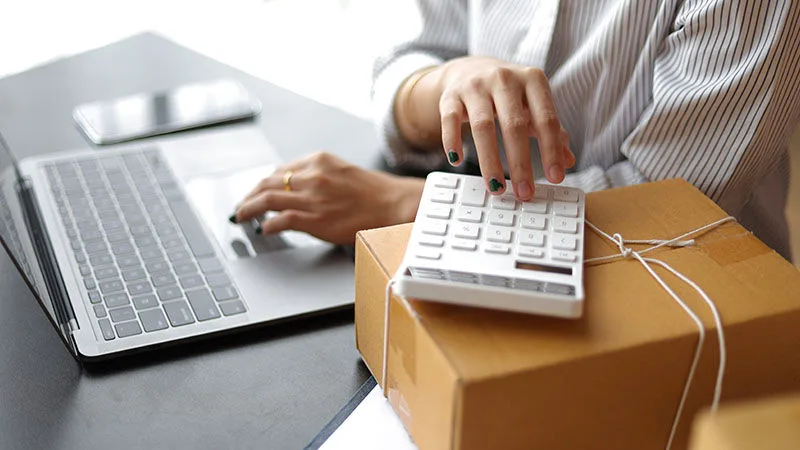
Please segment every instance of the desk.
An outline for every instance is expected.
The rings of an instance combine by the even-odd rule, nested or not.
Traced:
[[[139,356],[98,367],[83,368],[70,356],[5,253],[0,253],[0,449],[97,448],[228,448],[289,449],[304,447],[370,375],[355,350],[352,310],[325,317],[268,327]],[[79,103],[146,91],[168,89],[181,84],[220,77],[236,77],[265,105],[257,124],[286,160],[324,148],[364,167],[375,162],[377,143],[371,124],[279,88],[151,34],[142,34],[86,53],[58,61],[0,80],[0,129],[18,158],[88,145],[71,122],[71,109]]]

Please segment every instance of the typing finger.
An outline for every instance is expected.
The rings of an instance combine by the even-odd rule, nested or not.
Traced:
[[[260,216],[269,211],[281,211],[289,209],[306,210],[309,208],[310,202],[305,194],[297,192],[290,192],[274,190],[268,190],[258,194],[241,204],[233,216],[229,220],[234,223],[239,223]]]
[[[493,105],[489,96],[483,93],[471,92],[463,99],[468,115],[470,125],[478,156],[480,169],[488,190],[494,194],[502,194],[505,190],[505,178],[497,146],[497,139],[495,127]]]
[[[311,231],[310,228],[317,216],[315,214],[304,211],[292,210],[287,210],[265,220],[261,224],[263,234],[273,234],[289,230],[294,230],[306,232]]]
[[[449,161],[452,166],[456,166],[460,165],[463,159],[463,148],[461,136],[461,127],[466,118],[466,113],[463,103],[457,95],[447,92],[442,95],[439,106],[441,123],[443,148]]]
[[[520,83],[515,80],[513,72],[500,70],[493,92],[494,103],[503,138],[510,175],[515,195],[522,201],[530,200],[533,196],[533,172],[531,163],[529,139],[529,117],[523,101],[525,94]]]
[[[529,68],[526,73],[526,93],[536,136],[539,142],[540,153],[545,174],[548,180],[553,183],[560,183],[564,177],[564,163],[562,159],[562,129],[552,97],[548,80],[541,70],[533,68]]]

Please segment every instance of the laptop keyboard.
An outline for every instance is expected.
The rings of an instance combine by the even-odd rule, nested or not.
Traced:
[[[86,301],[93,312],[105,340],[128,337],[197,323],[243,313],[246,309],[233,282],[227,273],[167,164],[157,149],[133,153],[73,160],[49,165],[45,168],[57,204],[59,213],[87,292]]]

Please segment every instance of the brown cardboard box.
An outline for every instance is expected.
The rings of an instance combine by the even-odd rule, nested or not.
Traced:
[[[356,337],[359,351],[381,385],[387,388],[389,399],[416,443],[423,449],[664,449],[698,339],[697,327],[636,260],[624,260],[586,268],[584,280],[587,294],[583,319],[566,320],[390,298],[387,379],[382,380],[385,288],[401,261],[412,225],[402,225],[358,233],[356,263]],[[698,238],[696,246],[674,249],[660,249],[647,255],[662,259],[703,287],[720,308],[727,340],[728,358],[722,402],[800,388],[800,272],[736,223],[727,223]],[[724,212],[692,186],[678,179],[589,194],[585,217],[608,233],[620,233],[627,239],[671,238],[727,216]],[[686,448],[692,415],[712,401],[719,354],[711,314],[697,294],[675,277],[656,269],[704,322],[709,331],[673,449]],[[586,228],[586,258],[617,253],[617,248]]]
[[[800,394],[796,393],[789,396],[740,403],[722,408],[715,414],[705,412],[694,421],[690,450],[800,450]]]

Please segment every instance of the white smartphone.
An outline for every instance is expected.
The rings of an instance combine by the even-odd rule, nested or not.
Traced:
[[[254,117],[261,111],[261,104],[258,99],[250,95],[239,82],[232,80],[217,80],[182,86],[167,92],[143,93],[117,99],[83,104],[76,107],[72,116],[84,134],[95,144],[110,144],[200,127]]]

